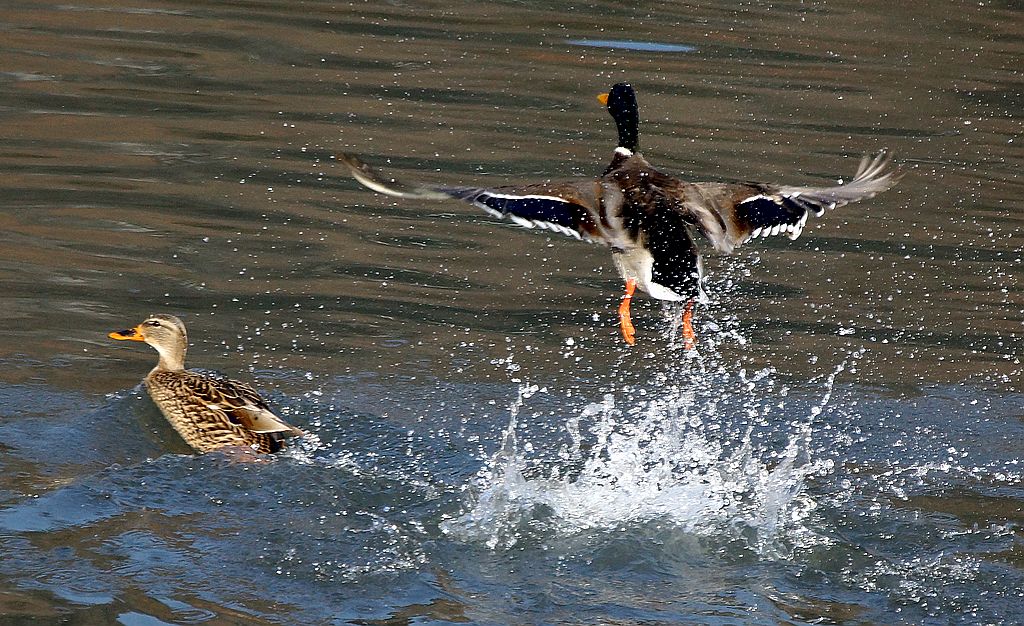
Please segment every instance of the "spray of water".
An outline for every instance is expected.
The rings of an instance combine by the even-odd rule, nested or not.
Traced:
[[[551,468],[531,456],[532,447],[517,436],[521,408],[539,388],[524,384],[510,407],[510,420],[503,434],[503,444],[478,475],[462,513],[443,522],[442,531],[464,540],[482,543],[493,549],[507,549],[533,538],[621,528],[651,522],[669,523],[688,533],[740,539],[763,556],[774,556],[814,534],[802,524],[816,505],[805,489],[810,478],[831,472],[832,460],[811,458],[810,445],[818,418],[830,400],[840,366],[823,383],[819,399],[796,416],[786,402],[789,390],[778,388],[771,371],[731,374],[721,369],[693,379],[703,381],[686,387],[662,384],[638,399],[626,391],[609,394],[566,420],[568,441]],[[753,433],[776,428],[785,423],[789,436],[772,448]]]

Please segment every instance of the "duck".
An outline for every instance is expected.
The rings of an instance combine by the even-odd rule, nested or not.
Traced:
[[[187,335],[185,326],[181,319],[172,315],[159,314],[151,316],[132,328],[108,333],[115,340],[145,342],[159,353],[159,361],[143,380],[151,399],[182,439],[200,454],[221,448],[242,446],[258,453],[273,453],[285,448],[285,438],[303,436],[303,431],[288,424],[271,410],[266,402],[251,385],[211,373],[185,370]]]
[[[527,228],[540,228],[608,247],[626,289],[617,309],[622,340],[633,346],[636,332],[630,316],[630,303],[637,288],[657,300],[682,304],[681,334],[686,349],[694,349],[695,335],[692,323],[694,302],[709,302],[704,287],[704,266],[701,245],[724,255],[753,240],[782,235],[794,241],[802,234],[809,216],[820,217],[828,210],[870,198],[894,186],[901,176],[887,150],[863,157],[853,177],[846,182],[826,187],[782,185],[756,182],[686,182],[656,169],[639,153],[639,109],[635,91],[629,83],[618,83],[597,97],[615,122],[618,138],[610,162],[600,176],[522,184],[479,187],[412,185],[387,178],[353,154],[343,153],[335,156],[358,182],[369,189],[389,196],[426,200],[461,200]]]

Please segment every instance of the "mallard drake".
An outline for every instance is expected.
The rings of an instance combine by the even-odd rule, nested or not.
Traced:
[[[302,431],[289,425],[271,411],[267,404],[254,388],[242,382],[211,374],[185,370],[184,364],[187,347],[187,336],[184,324],[178,317],[160,314],[151,316],[133,328],[109,333],[112,339],[145,342],[157,350],[160,359],[144,380],[149,395],[165,417],[186,442],[200,454],[228,446],[248,446],[261,453],[272,453],[284,448],[284,438],[303,435]]]
[[[821,216],[825,210],[872,197],[894,185],[899,178],[886,152],[864,157],[850,182],[830,187],[803,187],[756,183],[685,182],[654,169],[639,153],[639,114],[635,92],[629,84],[620,83],[598,97],[616,123],[619,138],[610,163],[597,179],[556,181],[485,188],[408,185],[388,180],[353,155],[338,155],[354,177],[371,190],[398,197],[426,199],[452,198],[472,203],[494,216],[505,217],[522,226],[543,228],[610,247],[616,267],[625,282],[625,294],[619,308],[620,329],[626,342],[633,345],[635,331],[630,319],[630,302],[636,287],[663,301],[684,302],[682,333],[687,347],[693,347],[692,311],[694,298],[703,298],[703,262],[695,240],[700,236],[718,252],[728,253],[752,239],[783,234],[794,240],[800,235],[810,214]]]

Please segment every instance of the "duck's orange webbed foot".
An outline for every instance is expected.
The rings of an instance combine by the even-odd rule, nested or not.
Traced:
[[[626,291],[620,304],[618,312],[619,313],[620,329],[625,342],[630,345],[634,345],[635,341],[635,329],[631,321],[630,314],[630,309],[631,299],[635,289],[636,284],[635,280],[629,279],[626,282]]]
[[[691,299],[686,305],[682,315],[682,327],[681,332],[684,342],[684,349],[691,350],[695,348],[695,333],[692,324],[694,302]]]

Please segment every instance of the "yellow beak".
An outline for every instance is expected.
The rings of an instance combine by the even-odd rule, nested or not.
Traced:
[[[597,96],[598,100],[601,104],[606,106],[609,98],[609,94],[607,93],[602,93]]]
[[[133,328],[120,331],[116,331],[108,333],[108,337],[118,340],[145,341],[141,331],[141,325],[140,325]]]

